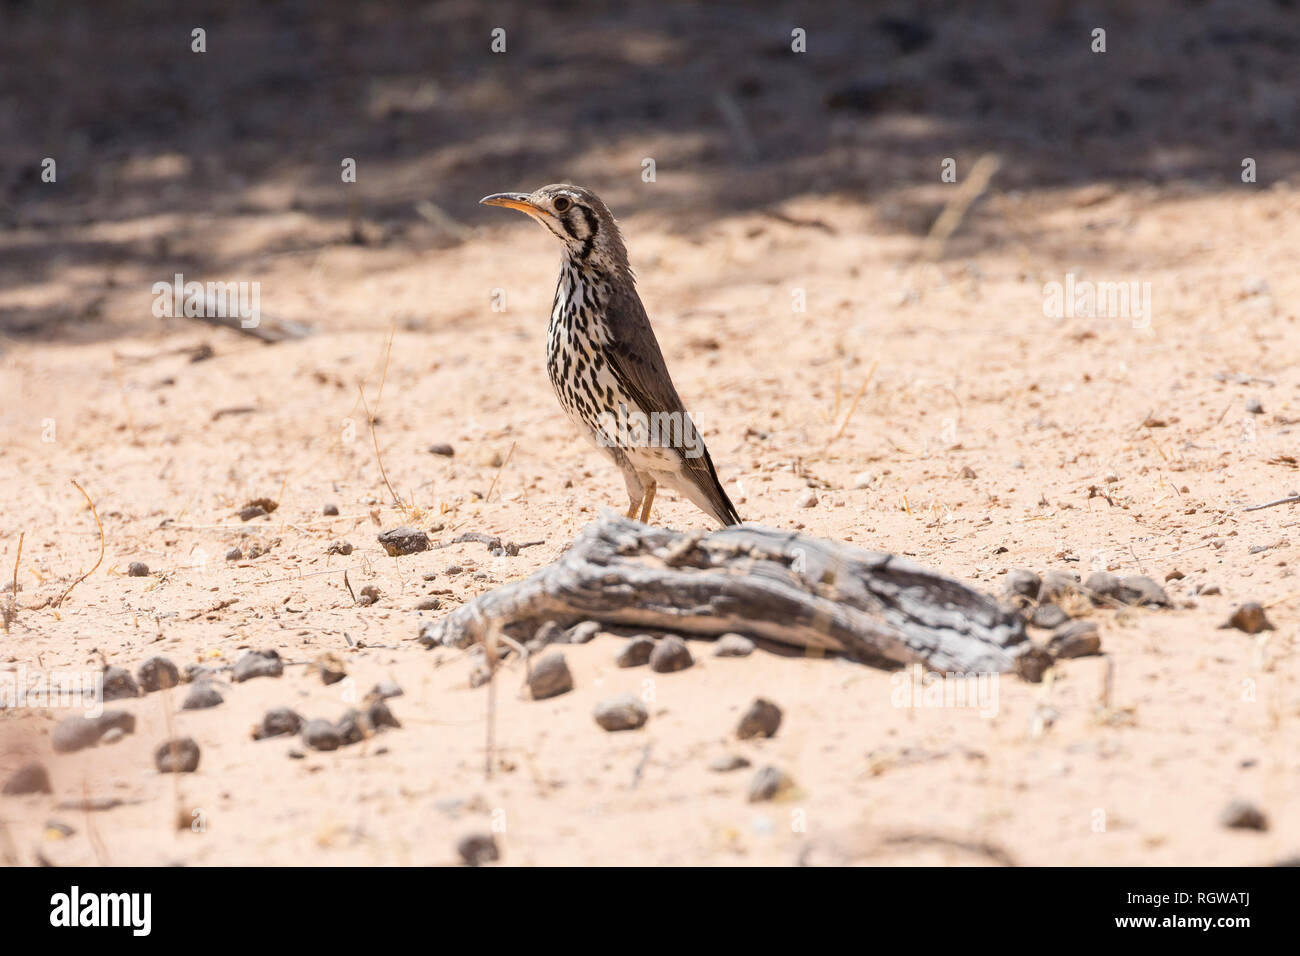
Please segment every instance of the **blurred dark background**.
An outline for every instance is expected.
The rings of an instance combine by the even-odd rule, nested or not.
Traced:
[[[1163,0],[1075,3],[1056,0],[783,3],[398,2],[278,0],[256,3],[0,1],[0,289],[49,278],[59,268],[73,285],[126,262],[162,271],[199,259],[206,268],[238,267],[238,261],[213,262],[186,231],[185,217],[220,217],[225,229],[287,207],[313,217],[336,241],[436,248],[461,241],[461,229],[490,222],[475,200],[487,192],[571,179],[596,188],[625,216],[654,201],[684,233],[731,211],[771,207],[796,194],[821,194],[869,204],[899,196],[891,228],[924,235],[935,209],[908,205],[908,187],[937,181],[941,157],[954,156],[963,170],[986,151],[1002,156],[997,188],[1028,190],[1088,181],[1225,188],[1239,183],[1241,157],[1257,159],[1261,183],[1296,175],[1300,14],[1293,0]],[[41,335],[59,310],[0,307],[0,332]],[[646,156],[655,159],[660,190],[636,189]],[[341,158],[358,160],[356,187],[340,189]],[[57,158],[58,184],[40,183],[40,161]],[[791,29],[807,30],[807,53],[791,52]],[[206,29],[206,54],[190,52],[194,27]],[[1091,52],[1091,30],[1105,28],[1107,53]],[[507,53],[490,52],[491,32],[506,30]],[[258,254],[293,239],[270,237]],[[88,224],[123,224],[87,234]]]

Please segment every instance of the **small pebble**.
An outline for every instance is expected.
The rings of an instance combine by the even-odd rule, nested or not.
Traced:
[[[1266,630],[1275,630],[1274,626],[1268,619],[1262,606],[1254,602],[1249,602],[1236,609],[1225,624],[1220,626],[1220,629],[1235,628],[1249,634],[1254,634]]]
[[[807,509],[815,507],[819,500],[817,495],[812,489],[808,489],[796,499],[796,507]]]
[[[349,709],[340,719],[335,726],[336,733],[342,745],[349,745],[361,742],[367,735],[367,728],[363,723],[361,714],[356,709]]]
[[[488,833],[474,833],[462,837],[457,844],[457,852],[462,861],[469,866],[476,867],[484,864],[498,861],[500,857],[500,852],[494,836]]]
[[[194,710],[211,708],[222,704],[224,699],[216,685],[208,682],[199,682],[192,685],[182,705],[182,710]]]
[[[421,600],[417,603],[416,610],[424,611],[429,610],[438,610],[441,606],[441,599],[437,597],[430,597]]]
[[[1097,625],[1091,621],[1078,620],[1065,623],[1052,632],[1047,644],[1047,649],[1056,659],[1084,657],[1099,654],[1101,645]]]
[[[336,540],[329,545],[326,550],[326,555],[340,555],[345,556],[350,555],[353,551],[353,545],[345,540]]]
[[[429,446],[428,452],[432,454],[444,457],[454,457],[454,447],[446,443],[436,443]]]
[[[382,699],[371,701],[366,711],[366,716],[372,728],[376,730],[383,728],[395,728],[400,729],[402,725],[392,713],[390,709]]]
[[[747,798],[749,802],[758,802],[770,800],[793,787],[795,783],[790,776],[780,769],[774,766],[766,766],[757,771],[751,781],[748,790]]]
[[[242,655],[236,663],[234,669],[233,678],[236,683],[259,677],[280,677],[283,673],[283,663],[278,652],[273,649],[266,650],[251,650]]]
[[[868,488],[872,485],[875,476],[870,472],[862,472],[855,476],[853,480],[853,488],[859,490]]]
[[[52,794],[52,788],[48,772],[42,763],[36,762],[31,762],[22,766],[7,779],[3,787],[3,795],[22,795],[36,793]]]
[[[200,761],[200,747],[190,736],[165,742],[157,747],[154,753],[155,766],[162,773],[190,773],[196,770]]]
[[[109,666],[104,669],[102,690],[104,702],[139,697],[140,691],[138,684],[129,671],[124,668],[115,666]]]
[[[381,596],[381,590],[376,586],[372,585],[368,585],[360,589],[360,595],[357,600],[358,606],[370,606],[378,602]]]
[[[239,547],[233,547],[225,555],[225,561],[237,561],[242,560],[244,556],[243,553]]]
[[[180,684],[180,674],[176,665],[166,658],[157,656],[148,659],[140,665],[138,673],[140,686],[145,693],[153,692],[174,687]]]
[[[725,754],[714,758],[709,762],[708,769],[714,772],[729,772],[750,767],[751,763],[745,756],[737,754]]]
[[[328,652],[317,659],[316,666],[323,684],[328,686],[342,681],[347,675],[345,665],[337,655]]]
[[[386,699],[403,696],[404,693],[402,689],[396,682],[389,680],[385,680],[375,684],[370,693],[371,696],[381,699]]]
[[[694,661],[690,651],[686,644],[682,639],[675,636],[670,636],[657,643],[650,655],[649,663],[652,670],[659,673],[668,673],[680,671],[691,667]]]
[[[51,734],[51,740],[54,751],[60,753],[73,752],[96,744],[110,729],[119,728],[125,733],[133,733],[135,728],[135,716],[125,711],[108,710],[97,717],[72,716],[60,721],[54,728]]]
[[[741,740],[756,737],[771,737],[775,735],[782,721],[782,711],[775,703],[761,697],[754,700],[739,722],[736,733]]]
[[[1070,619],[1067,613],[1057,605],[1050,603],[1045,603],[1034,608],[1029,620],[1030,624],[1039,628],[1052,629],[1058,627]]]
[[[267,515],[268,511],[259,504],[249,504],[240,509],[237,513],[241,520],[246,522],[255,518]]]
[[[303,742],[310,748],[320,751],[330,751],[337,750],[341,743],[339,734],[331,722],[321,719],[313,719],[303,724],[301,731]]]
[[[1041,604],[1053,603],[1059,599],[1078,592],[1079,579],[1077,575],[1071,572],[1057,571],[1050,571],[1043,576],[1036,600]]]
[[[655,641],[649,636],[642,635],[631,638],[624,646],[615,659],[616,665],[621,668],[640,666],[648,663],[655,646]]]
[[[339,509],[337,504],[329,503],[323,506],[323,515],[328,516],[335,516],[339,515]]]
[[[1004,595],[1011,597],[1020,597],[1036,601],[1042,582],[1038,575],[1031,571],[1020,569],[1011,569],[1004,578]]]
[[[565,643],[578,645],[587,643],[592,640],[601,629],[600,623],[593,621],[584,621],[574,626],[567,631],[565,637]]]
[[[715,646],[714,656],[721,657],[746,657],[753,653],[755,645],[752,640],[742,635],[734,633],[728,633],[719,638]]]
[[[1269,824],[1266,815],[1253,804],[1244,800],[1234,800],[1222,812],[1220,816],[1220,824],[1226,828],[1239,829],[1249,829],[1262,832],[1269,830]]]
[[[150,575],[150,570],[146,563],[137,561],[131,562],[128,568],[128,575],[132,577],[142,577]]]
[[[644,725],[648,719],[647,710],[639,698],[633,693],[624,693],[603,700],[596,705],[593,715],[597,724],[605,730],[612,732],[637,729]]]
[[[1260,415],[1264,413],[1262,402],[1258,397],[1252,397],[1247,399],[1245,407],[1247,412],[1251,414]]]
[[[572,690],[574,686],[572,675],[562,654],[558,652],[553,652],[541,658],[533,668],[528,680],[532,699],[539,700],[554,697]]]
[[[303,723],[301,716],[291,709],[285,708],[278,708],[267,711],[258,727],[254,729],[253,736],[257,740],[299,733]]]
[[[427,534],[422,531],[408,527],[400,527],[382,533],[377,536],[379,542],[389,556],[397,556],[418,553],[427,550],[429,543]]]

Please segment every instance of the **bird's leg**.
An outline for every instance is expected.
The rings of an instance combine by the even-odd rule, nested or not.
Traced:
[[[632,519],[636,517],[638,510],[641,506],[645,496],[644,494],[638,498],[636,497],[632,498],[629,508],[626,514],[627,518]]]
[[[640,522],[644,524],[648,523],[652,505],[654,499],[657,486],[656,482],[652,480],[648,483],[643,501],[641,507]]]

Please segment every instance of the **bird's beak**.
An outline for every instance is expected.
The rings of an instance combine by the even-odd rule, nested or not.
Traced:
[[[498,206],[514,209],[535,217],[545,212],[541,208],[530,202],[527,194],[506,192],[489,195],[480,200],[480,204]]]

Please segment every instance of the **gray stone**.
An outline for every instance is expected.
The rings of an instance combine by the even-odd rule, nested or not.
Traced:
[[[1067,623],[1057,628],[1051,635],[1047,644],[1048,651],[1057,659],[1074,658],[1099,654],[1101,645],[1097,625],[1091,621],[1077,620]]]
[[[683,640],[675,636],[669,636],[660,641],[653,649],[651,653],[649,663],[652,670],[661,673],[668,673],[680,671],[691,667],[694,661],[689,649]]]
[[[182,710],[195,710],[216,707],[223,703],[224,699],[216,685],[206,681],[193,684],[190,689],[182,705]]]
[[[1052,629],[1060,626],[1069,620],[1069,615],[1057,605],[1047,602],[1036,607],[1031,614],[1029,623],[1034,626],[1047,629]]]
[[[427,550],[429,543],[427,533],[408,527],[400,527],[382,533],[377,536],[379,542],[389,556],[397,556],[418,553]]]
[[[114,666],[104,668],[103,677],[103,698],[105,702],[123,699],[136,698],[140,696],[140,689],[135,679],[128,670],[122,667]]]
[[[303,724],[301,731],[303,742],[312,749],[322,751],[332,751],[338,749],[341,744],[340,736],[335,727],[331,722],[321,719],[313,719]]]
[[[648,636],[642,635],[629,639],[617,656],[615,661],[618,667],[625,668],[639,666],[648,663],[655,646],[654,640]]]
[[[528,682],[532,699],[539,700],[554,697],[572,690],[574,686],[573,678],[563,654],[555,651],[541,658],[532,669]]]
[[[757,771],[751,780],[747,794],[748,802],[760,802],[773,799],[794,786],[794,781],[782,770],[774,766],[766,766]]]
[[[42,763],[36,762],[31,762],[22,766],[7,779],[3,787],[3,795],[22,795],[36,793],[52,793],[52,788],[48,772]]]
[[[135,728],[135,716],[125,711],[109,710],[96,717],[73,716],[66,718],[56,725],[51,735],[52,748],[59,753],[73,752],[94,745],[111,729],[115,727],[119,728],[125,733],[133,733]]]
[[[1226,828],[1239,829],[1249,829],[1262,832],[1269,830],[1269,824],[1266,815],[1253,804],[1245,800],[1234,800],[1222,812],[1220,816],[1220,824]]]
[[[486,863],[495,862],[500,859],[500,852],[493,834],[487,833],[472,833],[461,838],[457,844],[457,852],[462,861],[468,866],[477,867]]]
[[[259,677],[280,677],[283,673],[283,662],[277,651],[273,649],[266,650],[249,650],[236,661],[233,676],[236,683]]]
[[[709,762],[708,769],[714,772],[729,772],[750,767],[751,763],[745,756],[737,754],[725,754],[714,758]]]
[[[596,705],[593,715],[598,725],[607,731],[633,730],[642,727],[648,719],[648,712],[639,698],[633,693],[624,693],[603,700]]]
[[[304,723],[301,716],[291,709],[285,708],[278,708],[267,711],[258,727],[254,729],[253,738],[259,740],[278,736],[291,735],[298,733]]]
[[[778,706],[769,700],[757,697],[742,717],[737,728],[737,735],[741,740],[756,737],[773,737],[778,730],[782,720],[782,711]]]
[[[180,674],[177,666],[165,657],[154,656],[141,664],[138,673],[140,687],[147,693],[174,687],[180,685]]]
[[[189,773],[197,770],[200,760],[200,747],[192,737],[184,737],[165,742],[156,748],[154,754],[155,767],[162,773]]]
[[[714,656],[721,657],[746,657],[753,653],[755,645],[752,640],[742,635],[734,633],[728,633],[719,638],[715,645]]]

